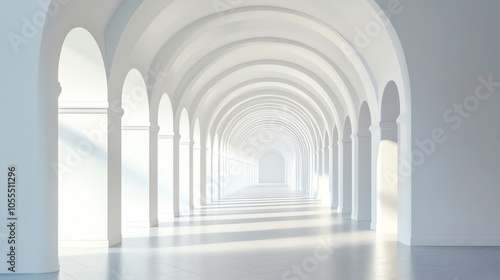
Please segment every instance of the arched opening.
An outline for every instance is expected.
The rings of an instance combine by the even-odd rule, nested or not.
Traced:
[[[182,213],[188,213],[192,208],[192,193],[191,176],[190,159],[191,155],[190,150],[191,143],[190,132],[190,122],[188,114],[186,109],[183,109],[181,113],[179,128],[180,139],[179,146],[179,211]]]
[[[378,126],[379,136],[379,144],[378,148],[376,169],[377,181],[377,231],[389,234],[398,234],[398,127],[397,120],[400,114],[400,102],[398,88],[394,82],[389,82],[384,91],[381,106],[381,122]]]
[[[351,122],[349,117],[347,117],[344,122],[343,137],[339,142],[339,213],[351,213],[352,209],[352,143],[351,139],[352,129]]]
[[[148,96],[147,88],[141,73],[136,69],[132,69],[128,73],[124,81],[122,93],[122,106],[124,111],[124,115],[122,121],[122,221],[124,227],[145,226],[154,226],[158,224],[157,197],[156,164],[156,145],[158,130],[157,126],[149,122],[150,118]]]
[[[371,218],[371,156],[371,134],[369,130],[371,123],[371,117],[369,108],[367,103],[363,101],[359,113],[358,131],[352,135],[353,144],[353,175],[352,179],[353,191],[353,206],[352,219],[356,220],[369,221]]]
[[[259,184],[286,184],[286,166],[285,161],[283,157],[280,153],[274,151],[270,151],[265,153],[259,160]]]
[[[121,241],[120,201],[119,178],[109,178],[111,163],[113,156],[111,149],[120,144],[112,145],[119,130],[112,122],[119,121],[119,115],[111,113],[108,105],[107,80],[104,62],[98,44],[90,33],[82,28],[75,28],[69,32],[63,43],[58,68],[58,77],[62,90],[59,100],[58,158],[59,192],[59,237],[61,246],[80,247],[110,246]]]
[[[174,160],[173,156],[174,142],[173,112],[171,103],[168,94],[163,94],[159,104],[158,117],[159,130],[158,141],[158,204],[159,220],[162,221],[174,219],[174,167]]]
[[[214,174],[218,184],[224,171],[220,166],[220,154],[242,139],[228,141],[227,126],[213,112],[225,98],[238,100],[240,87],[248,87],[249,95],[258,95],[255,84],[266,81],[262,91],[271,96],[290,98],[295,95],[289,89],[297,90],[297,102],[304,105],[305,114],[298,117],[302,122],[292,123],[280,120],[271,126],[283,129],[283,136],[290,130],[296,140],[297,166],[304,165],[301,185],[311,188],[310,154],[318,149],[321,133],[335,122],[339,125],[339,134],[345,134],[341,118],[367,96],[372,100],[378,100],[371,91],[373,85],[380,85],[381,79],[393,75],[398,81],[407,79],[406,69],[399,71],[400,66],[405,66],[403,52],[392,27],[382,28],[370,48],[362,50],[352,42],[357,39],[351,27],[366,23],[365,19],[371,14],[370,6],[378,6],[372,0],[367,7],[364,1],[350,5],[335,5],[326,1],[316,1],[309,3],[273,3],[272,7],[263,6],[241,7],[229,13],[230,20],[222,24],[210,7],[211,3],[199,1],[198,13],[182,13],[193,4],[157,5],[151,7],[148,2],[122,5],[113,1],[100,7],[102,11],[86,17],[87,6],[81,2],[70,9],[61,9],[61,15],[47,22],[47,28],[42,26],[44,9],[36,14],[41,24],[31,33],[36,33],[27,47],[29,55],[20,55],[19,62],[44,61],[37,56],[57,58],[44,50],[37,52],[40,42],[44,42],[44,48],[53,48],[53,42],[58,42],[60,33],[72,24],[74,19],[92,27],[102,51],[98,56],[99,71],[91,72],[80,66],[74,73],[88,75],[84,80],[87,84],[74,89],[86,89],[82,99],[71,100],[60,109],[64,114],[86,118],[85,125],[93,122],[92,118],[104,117],[106,126],[93,126],[91,136],[100,144],[93,147],[101,153],[96,158],[105,163],[92,165],[80,181],[100,179],[87,185],[97,192],[89,197],[98,197],[84,209],[99,230],[94,237],[82,237],[91,240],[111,240],[110,229],[121,223],[121,185],[112,183],[113,179],[121,182],[121,164],[116,162],[109,163],[111,157],[121,158],[121,138],[115,144],[111,130],[121,131],[121,124],[114,128],[108,124],[112,117],[107,103],[122,99],[115,81],[123,78],[124,65],[130,65],[139,61],[141,66],[155,72],[148,81],[158,80],[155,93],[169,92],[188,108],[190,116],[200,116],[204,127],[214,127],[211,133],[220,132],[216,146]],[[44,132],[45,118],[37,123],[35,116],[45,111],[46,95],[37,93],[37,83],[44,84],[44,79],[32,79],[38,70],[36,62],[25,67],[30,70],[30,79],[24,79],[31,87],[22,89],[18,103],[27,105],[25,112],[30,118],[18,120],[20,124],[29,124],[25,130],[42,131],[28,134],[34,142],[54,139],[43,135],[54,134],[52,129]],[[38,145],[33,156],[35,160],[26,174],[43,179],[45,157],[42,145]],[[91,98],[99,91],[92,88],[97,82],[91,76],[97,74],[102,77],[96,84],[106,84],[108,72],[112,98]],[[181,184],[187,177],[189,189],[193,187],[193,153],[190,148],[187,158],[181,150],[181,160],[188,159],[188,176],[181,176]],[[355,7],[360,13],[346,21],[333,12],[342,10],[344,6]],[[258,106],[269,104],[283,108],[277,98],[263,100]],[[151,187],[152,155],[150,145],[148,162],[149,170],[147,186]],[[176,123],[180,114],[178,102],[174,105],[175,133],[179,132]],[[9,155],[6,160],[26,160],[27,154]],[[47,199],[51,193],[47,191],[47,197],[41,197],[39,204],[58,205]],[[56,217],[41,207],[30,207],[45,212],[47,222]],[[159,81],[167,71],[175,74],[163,83]],[[82,161],[82,155],[62,154],[73,160]],[[260,122],[257,114],[250,113],[251,124]],[[90,196],[74,192],[69,194],[84,200]],[[105,70],[102,58],[104,53],[111,65]],[[176,161],[170,166],[179,165],[179,150],[176,144]],[[86,231],[85,225],[74,228],[78,234]],[[153,246],[162,242],[155,236],[150,239]],[[179,197],[179,180],[175,184],[177,204]],[[342,144],[342,159],[349,158]],[[86,220],[73,215],[72,219],[81,223]],[[287,155],[288,173],[293,170]],[[27,141],[18,143],[18,146],[29,146]],[[44,71],[46,63],[40,63],[40,70]],[[15,90],[15,85],[9,86],[5,91]],[[41,189],[35,180],[32,188]],[[75,17],[74,11],[81,13],[83,17]],[[16,60],[5,63],[14,67]],[[73,200],[65,198],[59,200],[69,203]],[[48,141],[49,146],[55,146],[55,141]],[[155,8],[155,16],[151,16],[151,8]],[[27,254],[21,254],[23,264]],[[195,140],[195,136],[189,135],[188,140]],[[38,223],[26,220],[27,225]],[[156,40],[162,33],[164,40]],[[77,152],[86,152],[81,146]],[[46,152],[55,156],[55,150]],[[53,190],[43,184],[44,190]],[[36,237],[38,244],[44,239]],[[188,123],[194,126],[188,115]],[[301,32],[286,32],[294,29]],[[234,84],[224,82],[231,79]],[[33,190],[37,195],[44,193]],[[247,48],[252,51],[240,51]]]
[[[198,118],[195,122],[193,132],[193,139],[192,162],[192,177],[191,175],[193,181],[192,185],[193,195],[193,207],[197,208],[201,207],[201,149],[200,127]]]

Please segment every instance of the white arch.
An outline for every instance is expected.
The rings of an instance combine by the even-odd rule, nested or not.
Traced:
[[[109,179],[109,173],[112,166],[114,155],[108,151],[112,148],[109,141],[120,130],[113,125],[112,120],[119,117],[108,112],[108,99],[105,65],[99,47],[91,34],[83,28],[75,28],[68,33],[62,47],[59,62],[59,79],[62,89],[59,105],[59,160],[57,169],[59,173],[59,237],[61,246],[108,246],[121,241],[120,228],[120,193],[117,185],[119,178]],[[109,223],[109,217],[113,217],[114,221]],[[89,84],[88,79],[94,81]]]
[[[359,110],[359,115],[358,119],[357,132],[352,134],[352,152],[353,164],[352,169],[353,211],[351,216],[353,220],[371,221],[372,195],[374,198],[377,194],[372,194],[372,174],[371,176],[372,168],[372,139],[369,129],[371,125],[371,113],[367,102],[363,102]]]
[[[147,226],[156,226],[158,223],[158,203],[157,198],[158,194],[157,175],[157,142],[159,127],[155,122],[150,122],[150,115],[148,93],[145,81],[140,71],[136,69],[131,69],[124,80],[122,104],[124,112],[122,120],[122,219],[124,227]]]
[[[381,121],[377,131],[379,135],[378,139],[376,172],[377,180],[377,196],[376,213],[377,231],[385,233],[398,234],[399,204],[398,183],[399,179],[398,172],[399,142],[399,132],[397,120],[400,114],[400,96],[397,85],[391,81],[386,86],[382,96],[381,109]]]
[[[346,117],[343,128],[343,132],[339,141],[339,212],[344,213],[351,213],[352,209],[352,139],[351,141],[352,127],[350,117]]]
[[[202,204],[202,200],[201,196],[202,192],[202,181],[201,170],[202,166],[201,159],[202,148],[201,144],[200,127],[199,121],[200,120],[196,119],[193,126],[192,139],[193,142],[191,146],[192,148],[192,159],[191,157],[192,166],[191,171],[192,169],[192,188],[191,186],[193,197],[193,203],[195,208],[199,208]]]
[[[158,114],[159,133],[158,138],[158,205],[160,222],[174,218],[176,212],[174,196],[174,119],[172,106],[168,94],[163,94],[159,103]]]
[[[179,211],[182,213],[186,213],[192,210],[192,201],[193,197],[192,186],[192,163],[191,159],[192,151],[191,147],[192,143],[190,132],[191,131],[189,115],[186,109],[182,109],[179,122],[179,159],[178,163],[179,173]]]
[[[59,61],[58,72],[58,79],[62,89],[61,93],[59,97],[59,102],[107,102],[107,82],[105,65],[98,45],[93,36],[84,28],[78,27],[71,30],[67,35],[62,45]]]

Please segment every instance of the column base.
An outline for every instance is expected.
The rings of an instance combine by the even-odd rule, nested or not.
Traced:
[[[59,243],[59,247],[64,248],[108,248],[118,244],[122,242],[122,237],[121,235],[113,237],[107,240],[60,240]]]
[[[160,213],[159,216],[159,221],[162,222],[166,222],[173,221],[176,217],[174,213]]]
[[[362,221],[366,222],[371,220],[371,217],[361,216],[363,215],[355,214],[354,213],[351,215],[351,219],[357,221]]]
[[[159,223],[158,219],[153,219],[155,220],[147,221],[126,221],[122,222],[122,226],[125,228],[136,228],[153,227],[157,227]]]
[[[337,210],[338,208],[338,213],[346,214],[350,214],[352,213],[352,209],[348,208],[338,207]]]

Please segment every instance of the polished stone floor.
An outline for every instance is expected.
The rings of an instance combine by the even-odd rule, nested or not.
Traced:
[[[0,279],[64,279],[99,280],[103,279],[126,280],[136,279],[213,280],[276,280],[280,279],[301,280],[387,280],[391,279],[412,280],[500,280],[500,247],[408,247],[398,243],[393,236],[381,235],[369,230],[368,224],[355,222],[342,215],[323,207],[316,201],[291,192],[281,186],[255,186],[244,190],[217,204],[194,212],[191,216],[167,223],[163,223],[157,228],[134,228],[124,229],[124,239],[121,245],[108,249],[60,249],[61,272],[57,274],[12,277],[0,274]]]

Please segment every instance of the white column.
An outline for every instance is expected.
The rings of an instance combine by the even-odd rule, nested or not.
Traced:
[[[179,164],[181,155],[180,152],[180,135],[177,133],[175,133],[173,139],[174,146],[173,147],[173,175],[174,181],[173,179],[174,184],[173,193],[173,201],[174,217],[179,217],[180,215],[180,176],[179,171],[180,173],[180,168]]]
[[[326,195],[324,199],[324,205],[330,207],[331,207],[332,199],[331,200],[332,197],[330,187],[330,183],[332,179],[330,176],[331,176],[330,171],[330,167],[332,164],[332,162],[330,158],[331,153],[331,149],[330,145],[329,145],[324,148],[324,152],[323,156],[324,166],[323,173],[325,177],[324,187],[325,189],[325,193]]]
[[[7,204],[8,167],[14,164],[17,168],[15,175],[18,202],[16,208],[19,226],[16,230],[16,236],[19,246],[16,247],[16,273],[51,273],[59,270],[58,251],[58,145],[58,117],[57,98],[61,90],[57,81],[57,74],[54,73],[54,79],[47,79],[42,73],[50,75],[56,69],[48,70],[44,61],[56,59],[43,54],[40,50],[43,32],[34,32],[29,44],[22,45],[17,55],[4,38],[2,50],[0,70],[2,74],[0,93],[0,164],[1,168],[0,215],[1,223],[0,236],[0,273],[10,273],[6,255],[10,253],[10,248],[4,238],[8,238],[10,231],[5,223],[7,219]],[[0,22],[3,34],[9,29],[5,28],[32,13],[55,3],[32,1],[28,2],[12,1],[1,1],[0,8],[3,12]],[[1,279],[8,278],[1,275]]]
[[[241,177],[242,176],[241,171],[241,165],[239,161],[235,158],[232,161],[231,169],[229,172],[231,173],[232,181],[231,179],[232,182],[230,186],[230,194],[232,194],[237,191],[237,189],[241,186],[242,182]]]
[[[323,170],[323,149],[319,149],[316,153],[316,158],[317,156],[316,162],[316,166],[317,182],[316,189],[315,198],[320,198],[320,195],[322,191],[322,186],[324,177]]]
[[[339,190],[338,185],[339,187],[339,178],[338,173],[339,169],[338,148],[338,144],[336,143],[331,145],[330,146],[329,151],[330,163],[331,163],[329,167],[330,179],[330,185],[331,205],[332,209],[336,209],[338,208],[339,198],[338,199]]]
[[[222,175],[223,165],[223,159],[224,161],[223,155],[224,154],[220,153],[216,156],[217,166],[216,171],[217,185],[216,194],[217,192],[217,201],[220,201],[223,197],[223,189],[224,179]]]
[[[193,143],[192,146],[192,157],[191,161],[192,169],[192,186],[193,208],[201,208],[201,145]]]
[[[179,159],[178,163],[179,167],[179,209],[180,213],[188,213],[192,210],[191,203],[191,176],[190,178],[191,170],[191,164],[190,160],[191,156],[190,154],[191,140],[183,140],[181,139],[179,143]]]
[[[222,182],[221,186],[223,186],[223,191],[224,197],[227,197],[230,191],[232,174],[229,172],[232,162],[227,153],[226,154],[224,158],[224,167],[220,169],[221,175],[222,177],[221,182]]]
[[[107,247],[121,242],[121,167],[119,158],[121,153],[120,126],[122,113],[108,109],[108,102],[76,103],[61,103],[59,111],[59,159],[58,163],[59,175],[59,246],[82,247]]]
[[[158,136],[158,198],[159,220],[162,221],[167,221],[173,219],[175,215],[174,206],[174,158],[173,154],[174,144],[174,136],[173,132],[168,134],[163,134]]]
[[[300,158],[296,161],[297,170],[298,174],[297,191],[299,191],[303,193],[305,193],[305,189],[307,186],[307,180],[304,178],[306,177],[305,172],[305,165],[306,165],[303,158],[303,155],[301,154],[297,156]]]
[[[207,160],[208,156],[207,157],[208,150],[204,147],[200,147],[200,167],[199,171],[200,195],[200,206],[206,206],[208,202],[207,199],[207,168],[209,168]]]
[[[339,141],[339,199],[339,205],[338,209],[339,213],[351,213],[352,209],[352,175],[352,150],[351,148],[352,144],[350,138],[348,139],[344,139]]]
[[[405,141],[403,137],[411,134],[411,126],[407,114],[400,114],[397,120],[398,132],[398,182],[397,186],[398,192],[398,238],[401,243],[406,244],[411,244],[412,228],[412,194],[411,181],[412,167],[411,163],[412,157],[411,153],[412,149],[411,145],[411,141]]]
[[[352,198],[352,213],[351,218],[355,220],[368,221],[371,219],[371,146],[371,134],[368,132],[358,132],[351,135],[352,141],[352,187],[353,191]]]
[[[220,195],[219,176],[219,168],[220,164],[219,155],[218,153],[213,153],[212,156],[212,202],[215,202],[220,200]]]
[[[313,183],[313,178],[312,180],[313,174],[313,161],[312,163],[313,158],[312,155],[307,156],[306,154],[304,157],[304,161],[300,167],[299,165],[300,171],[301,169],[302,179],[303,181],[301,185],[302,185],[302,190],[303,194],[310,194],[312,189]]]
[[[398,162],[397,149],[398,128],[396,122],[381,122],[373,125],[369,128],[372,134],[372,203],[372,217],[371,228],[383,233],[392,234],[397,234],[398,207],[397,203],[398,199],[397,184],[397,180],[394,176],[397,172],[397,160]]]
[[[213,174],[212,168],[213,164],[212,154],[211,150],[206,149],[206,156],[205,183],[205,194],[206,192],[205,199],[207,204],[209,204],[213,202],[213,193],[212,195],[213,190],[212,186]]]
[[[128,227],[134,227],[139,226],[141,227],[158,226],[157,166],[157,141],[159,128],[156,124],[137,122],[128,122],[122,124],[122,218],[123,226]]]
[[[318,178],[318,153],[317,151],[312,154],[311,159],[311,177],[312,175],[309,193],[309,197],[314,198],[316,198],[317,194]]]
[[[222,199],[225,197],[226,191],[225,193],[227,183],[227,179],[225,175],[224,170],[226,170],[226,158],[225,153],[220,153],[219,156],[219,165],[218,172],[219,192],[219,198]]]
[[[303,168],[301,165],[301,161],[299,160],[298,159],[295,163],[296,168],[298,176],[297,177],[296,187],[296,191],[303,191],[304,184],[303,175]]]

